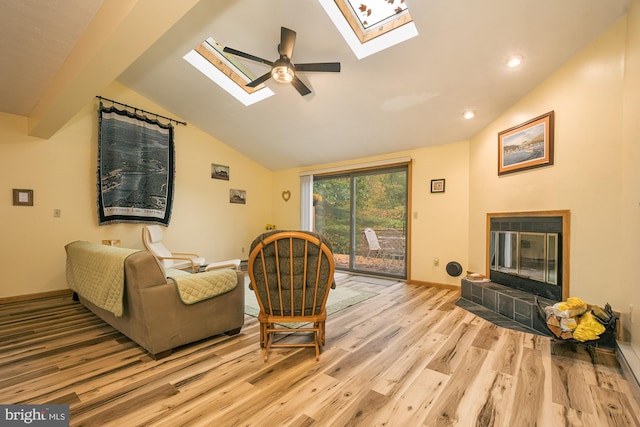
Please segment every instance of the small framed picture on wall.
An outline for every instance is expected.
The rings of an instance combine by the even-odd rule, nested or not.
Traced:
[[[431,193],[444,193],[445,191],[445,179],[435,179],[431,180]]]
[[[246,204],[246,190],[230,189],[230,203],[241,204]]]
[[[13,206],[33,206],[33,190],[29,189],[13,189]]]
[[[229,180],[229,166],[222,165],[216,164],[211,164],[211,179]]]

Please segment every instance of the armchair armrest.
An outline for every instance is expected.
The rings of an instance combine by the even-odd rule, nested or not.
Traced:
[[[196,260],[199,256],[197,254],[185,253],[172,253],[172,256],[158,256],[159,259],[163,260],[167,259],[168,260],[173,260],[188,261],[191,265],[192,274],[198,272],[200,268],[200,264],[198,264],[194,261],[194,257]]]
[[[173,252],[172,255],[179,255],[183,257],[188,257],[199,258],[200,256],[199,254],[191,253],[185,253],[177,252]]]
[[[209,271],[221,268],[234,268],[235,270],[239,270],[241,261],[240,259],[229,259],[231,260],[220,261],[207,264],[205,268],[205,271]]]

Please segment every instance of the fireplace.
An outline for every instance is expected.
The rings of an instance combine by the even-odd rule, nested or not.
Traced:
[[[538,212],[487,214],[487,269],[491,281],[503,285],[556,301],[564,300],[569,294],[568,288],[569,232],[569,211],[546,211]]]

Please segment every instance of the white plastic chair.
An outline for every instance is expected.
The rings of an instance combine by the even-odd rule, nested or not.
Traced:
[[[372,254],[376,257],[383,257],[384,253],[379,241],[375,232],[372,228],[364,228],[364,234],[368,244],[368,248],[367,257],[370,257]]]

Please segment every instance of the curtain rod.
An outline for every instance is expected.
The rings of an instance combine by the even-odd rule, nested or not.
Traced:
[[[134,113],[139,111],[145,113],[155,116],[157,118],[162,118],[170,121],[171,122],[175,122],[176,124],[187,125],[187,122],[181,121],[165,116],[154,113],[138,108],[116,101],[100,96],[96,96],[97,99],[103,100],[129,108],[134,110]]]

